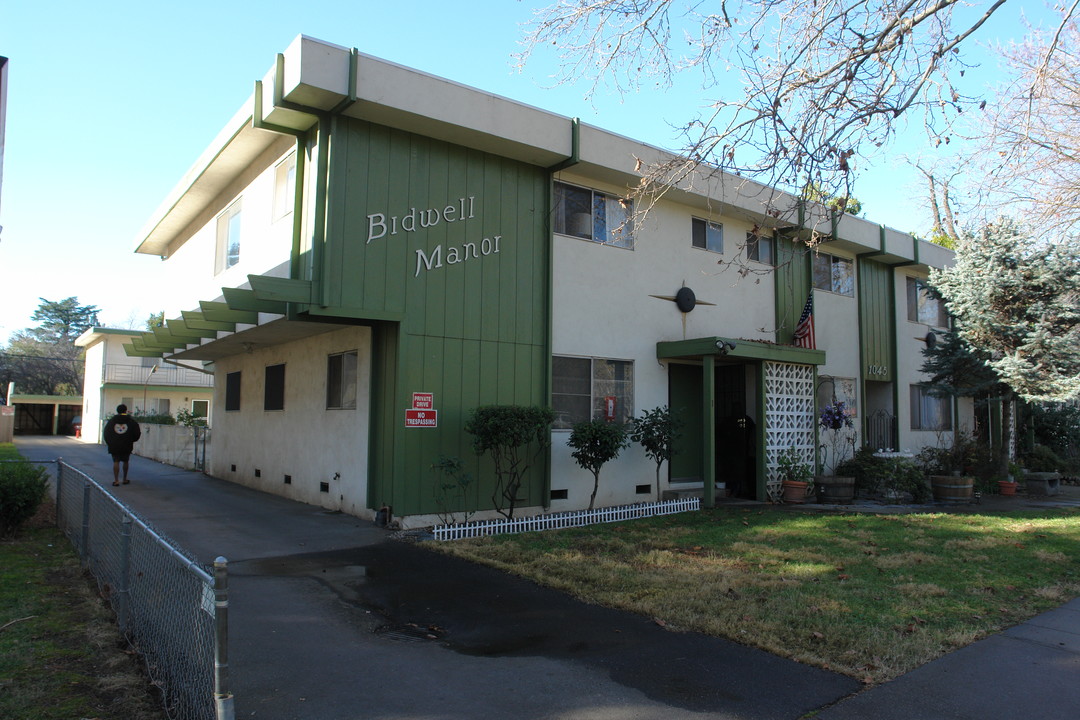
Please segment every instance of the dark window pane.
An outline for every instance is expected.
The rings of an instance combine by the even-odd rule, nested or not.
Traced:
[[[225,411],[236,411],[240,410],[241,371],[231,372],[226,374],[226,380]]]
[[[269,411],[284,410],[285,364],[279,364],[266,367],[265,376],[264,401],[264,410]]]

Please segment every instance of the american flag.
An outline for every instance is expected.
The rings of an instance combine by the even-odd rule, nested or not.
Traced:
[[[794,346],[811,349],[816,349],[816,343],[813,314],[813,290],[811,290],[804,306],[802,313],[793,333],[794,341]]]

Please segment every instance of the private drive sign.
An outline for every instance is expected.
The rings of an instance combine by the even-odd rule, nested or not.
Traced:
[[[405,411],[405,428],[432,428],[437,427],[437,411],[434,407],[433,393],[412,393],[412,403],[413,407]]]

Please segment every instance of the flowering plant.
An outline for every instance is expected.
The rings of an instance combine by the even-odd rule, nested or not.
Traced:
[[[853,430],[854,426],[851,416],[851,412],[847,407],[844,401],[837,401],[824,406],[821,410],[819,416],[819,423],[824,430],[830,431],[833,460],[830,467],[835,473],[835,468],[846,459],[848,445],[854,453],[857,440],[857,433]],[[825,455],[827,449],[824,443],[821,447],[822,453],[820,472],[824,474],[827,466]],[[851,433],[845,433],[844,429],[852,429]],[[842,456],[841,450],[845,451]]]
[[[850,428],[854,426],[848,410],[844,401],[838,401],[827,405],[821,409],[819,418],[821,426],[825,429],[836,431],[844,427]]]

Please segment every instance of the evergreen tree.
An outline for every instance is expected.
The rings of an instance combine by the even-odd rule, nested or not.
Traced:
[[[999,379],[1025,400],[1068,400],[1080,397],[1080,271],[1080,238],[1068,237],[1052,241],[1037,236],[1010,219],[1002,219],[977,231],[960,234],[954,267],[931,273],[931,285],[942,295],[952,316],[957,319],[957,331],[985,366],[991,368]]]
[[[14,333],[0,355],[0,383],[6,389],[9,382],[14,382],[16,394],[77,394],[81,392],[83,375],[83,352],[73,343],[80,334],[97,323],[98,308],[91,305],[81,305],[75,296],[59,301],[50,301],[40,298],[41,302],[31,319],[38,322],[37,326]]]

